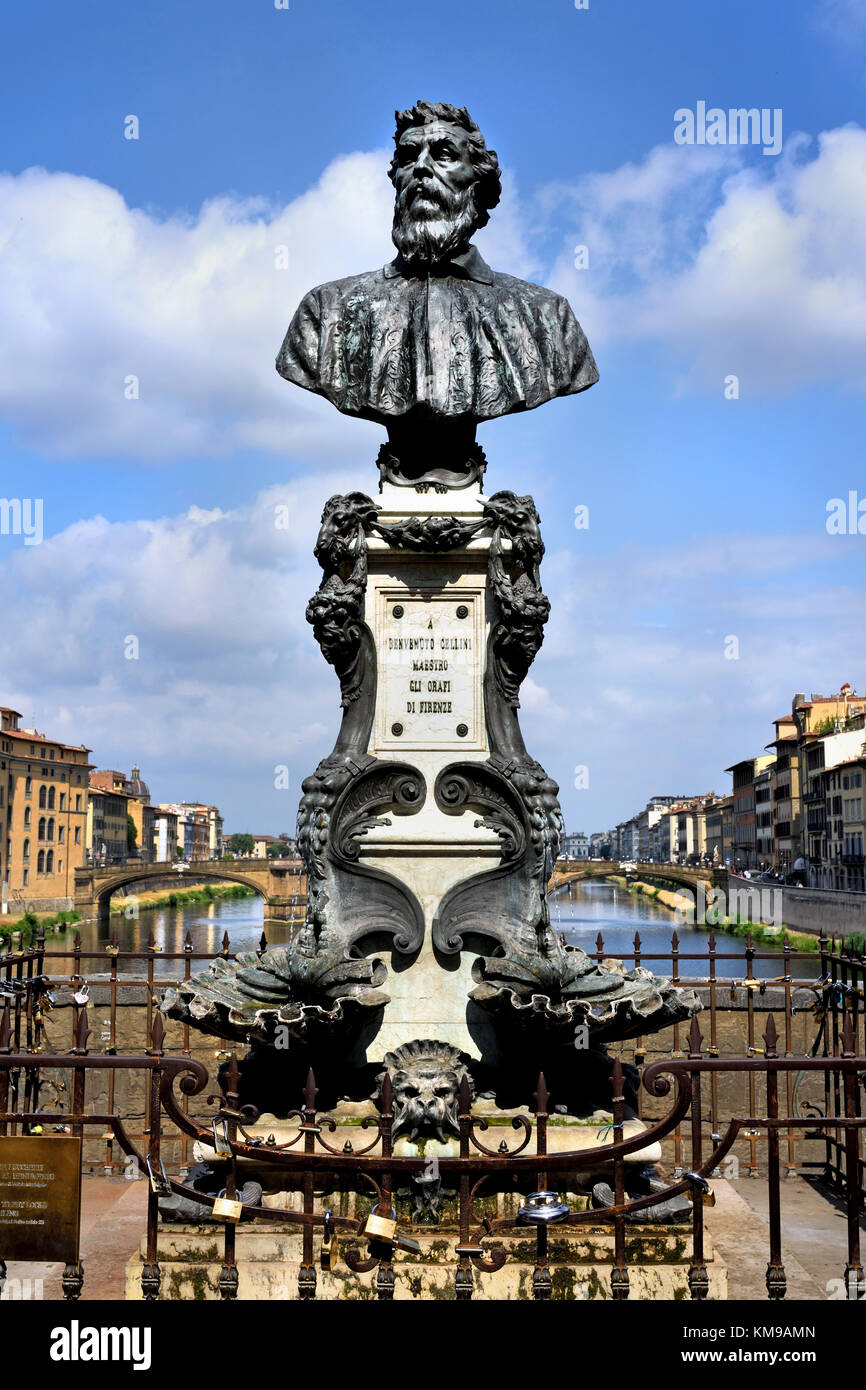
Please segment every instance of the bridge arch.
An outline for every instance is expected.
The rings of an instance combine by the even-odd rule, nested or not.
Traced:
[[[168,863],[149,864],[132,862],[104,867],[94,866],[76,870],[75,891],[75,907],[86,916],[96,916],[103,925],[110,917],[110,899],[115,892],[131,884],[147,885],[148,880],[171,881],[171,891],[183,891],[185,882],[198,885],[205,881],[237,883],[250,888],[263,899],[266,919],[292,921],[302,917],[306,901],[306,878],[301,864],[289,861],[245,861],[216,860],[212,861],[192,861],[181,874]]]
[[[635,870],[629,872],[627,876],[635,880],[650,881],[661,881],[694,890],[698,882],[713,886],[717,870],[689,868],[683,866],[660,864],[638,864]],[[597,879],[602,881],[612,876],[626,876],[619,862],[603,862],[598,864],[591,861],[582,861],[576,869],[555,870],[548,885],[548,892],[552,893],[572,882]]]

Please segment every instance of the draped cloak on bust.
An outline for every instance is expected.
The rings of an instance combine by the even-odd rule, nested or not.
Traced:
[[[477,422],[534,408],[555,397],[584,391],[598,380],[597,368],[586,338],[566,299],[545,288],[490,269],[473,245],[424,275],[407,269],[399,256],[384,268],[321,285],[305,295],[292,320],[276,362],[278,372],[289,381],[324,396],[343,413],[386,423],[417,409],[423,415]]]

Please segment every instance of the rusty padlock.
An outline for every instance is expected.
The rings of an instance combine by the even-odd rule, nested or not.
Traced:
[[[396,1211],[392,1208],[390,1217],[378,1216],[378,1202],[371,1209],[362,1233],[371,1240],[392,1243],[396,1235],[397,1229]]]
[[[244,1203],[238,1200],[230,1199],[224,1195],[225,1191],[215,1200],[212,1211],[213,1219],[230,1223],[236,1223],[240,1221]]]
[[[333,1235],[333,1216],[332,1209],[328,1208],[325,1213],[322,1245],[320,1253],[320,1262],[323,1270],[330,1270],[336,1253]]]

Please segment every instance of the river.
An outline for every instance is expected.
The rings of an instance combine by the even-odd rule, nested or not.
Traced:
[[[597,933],[602,932],[606,956],[632,952],[635,932],[640,933],[642,954],[665,956],[659,960],[645,960],[646,967],[659,974],[671,974],[671,936],[675,926],[679,936],[680,976],[705,976],[709,971],[705,962],[682,960],[683,955],[707,952],[707,932],[702,928],[676,924],[672,913],[649,898],[638,896],[619,886],[601,882],[572,883],[550,898],[551,921],[567,942],[595,955]],[[189,932],[195,952],[219,953],[224,933],[228,933],[231,953],[258,948],[263,928],[263,900],[251,897],[144,910],[136,920],[113,914],[109,932],[116,934],[120,951],[145,951],[151,931],[160,953],[181,951]],[[739,956],[737,964],[718,963],[717,976],[745,977],[744,941],[718,932],[716,938],[717,956]],[[80,925],[83,950],[104,952],[110,941],[94,921]],[[183,972],[182,963],[157,957],[155,973],[157,979],[178,978]],[[770,960],[754,962],[754,975],[769,978],[781,974],[781,956],[774,954]],[[817,961],[793,959],[792,974],[797,978],[816,978],[819,973]],[[270,921],[266,931],[270,945],[288,941],[290,927]],[[142,978],[142,963],[119,958],[118,974]],[[50,937],[49,951],[72,945],[72,930],[63,937]],[[102,974],[109,965],[101,960],[88,962],[81,973]],[[49,967],[66,974],[64,963],[59,961]]]
[[[603,936],[605,955],[615,957],[620,953],[633,953],[635,932],[640,934],[642,963],[655,974],[671,974],[671,940],[674,929],[679,937],[680,976],[708,976],[709,968],[707,961],[687,961],[684,956],[697,953],[706,958],[708,934],[706,928],[677,924],[673,912],[648,897],[637,895],[618,885],[604,882],[574,882],[553,894],[550,899],[551,922],[569,943],[595,955],[598,932]],[[737,964],[717,962],[716,977],[745,977],[744,940],[720,932],[716,932],[716,955],[739,957]],[[771,978],[782,974],[781,953],[773,952],[769,960],[755,960],[753,974],[759,978]],[[791,973],[794,977],[812,979],[820,974],[818,960],[793,960]],[[662,955],[662,959],[646,960],[645,955]],[[770,951],[764,943],[757,948],[763,952]]]

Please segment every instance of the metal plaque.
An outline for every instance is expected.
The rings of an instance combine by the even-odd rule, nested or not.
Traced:
[[[82,1139],[76,1136],[39,1136],[7,1137],[0,1137],[0,1259],[11,1260],[75,1263],[78,1259],[80,1220]]]

